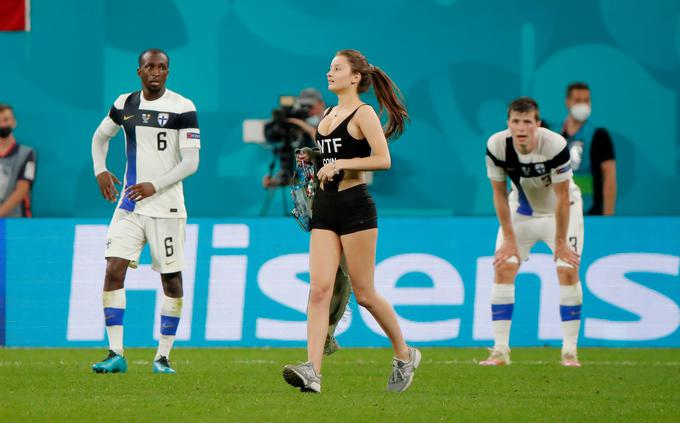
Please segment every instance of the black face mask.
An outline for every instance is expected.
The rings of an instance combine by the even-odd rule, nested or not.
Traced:
[[[13,130],[14,129],[10,126],[6,126],[8,127],[0,127],[0,138],[6,138],[10,136]]]

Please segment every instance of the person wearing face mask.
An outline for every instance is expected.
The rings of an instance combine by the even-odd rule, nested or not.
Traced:
[[[582,190],[584,205],[584,211],[589,215],[614,215],[615,207],[617,191],[615,154],[611,137],[606,129],[594,125],[589,119],[591,112],[591,98],[589,86],[582,82],[575,82],[568,86],[566,94],[566,105],[569,112],[563,124],[562,134],[568,142],[575,182]]]
[[[0,217],[31,217],[31,188],[35,179],[36,167],[36,160],[34,150],[26,146],[18,144],[13,132],[16,127],[16,122],[12,107],[6,104],[0,104]]]

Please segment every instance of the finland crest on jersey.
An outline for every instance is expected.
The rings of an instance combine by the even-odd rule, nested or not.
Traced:
[[[158,122],[161,127],[164,127],[167,122],[168,122],[169,118],[169,114],[167,113],[159,113],[158,116]]]
[[[505,130],[492,135],[488,140],[486,161],[488,177],[492,180],[505,181],[509,177],[512,184],[512,191],[509,197],[509,204],[520,214],[531,216],[546,216],[553,215],[555,211],[556,199],[552,185],[554,183],[569,181],[570,198],[572,202],[580,199],[580,191],[573,181],[569,153],[566,141],[561,135],[545,128],[538,128],[537,135],[537,144],[534,151],[526,155],[519,154],[514,147],[510,130]]]
[[[165,174],[181,161],[180,148],[200,148],[200,135],[195,106],[191,101],[168,89],[159,99],[151,101],[145,100],[141,92],[137,92],[121,95],[114,103],[102,124],[105,131],[113,137],[122,126],[125,134],[127,162],[124,181],[125,188],[140,182],[149,182]],[[122,195],[118,204],[118,208],[153,217],[178,218],[186,218],[182,183],[178,182],[143,200],[135,202]]]

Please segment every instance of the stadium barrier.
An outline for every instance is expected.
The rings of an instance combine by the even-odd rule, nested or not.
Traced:
[[[185,249],[184,310],[177,337],[179,346],[305,346],[305,313],[308,285],[308,238],[291,219],[278,218],[254,219],[189,219]],[[495,218],[382,218],[380,222],[376,276],[377,287],[395,307],[407,339],[414,344],[450,346],[488,346],[492,338],[489,303],[493,275],[492,258],[497,229]],[[29,219],[0,221],[0,293],[0,338],[10,347],[80,347],[106,345],[101,296],[105,262],[103,257],[107,227],[106,220]],[[581,271],[584,299],[581,346],[680,347],[680,217],[634,218],[586,218],[585,246]],[[522,267],[518,281],[511,344],[518,346],[559,345],[561,337],[557,278],[550,250],[541,245]],[[157,342],[162,291],[159,276],[151,270],[149,253],[145,248],[138,269],[128,271],[124,342],[128,346],[152,346]],[[371,316],[353,301],[337,332],[342,346],[388,346],[388,340]]]

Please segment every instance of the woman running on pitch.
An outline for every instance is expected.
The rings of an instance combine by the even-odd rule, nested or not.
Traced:
[[[364,171],[390,169],[391,162],[387,139],[395,139],[402,134],[408,115],[398,88],[382,70],[370,64],[360,52],[353,50],[342,50],[335,55],[327,74],[329,90],[338,96],[338,105],[328,109],[318,127],[316,141],[321,153],[323,167],[316,172],[321,184],[314,198],[310,250],[310,294],[307,319],[308,361],[302,364],[284,366],[283,377],[291,385],[303,391],[320,392],[322,355],[329,322],[329,308],[337,269],[343,252],[356,301],[371,313],[389,338],[395,353],[392,372],[387,384],[388,391],[402,392],[410,386],[422,353],[406,344],[393,308],[375,289],[374,280],[377,234],[377,214],[375,204],[366,186]],[[373,107],[362,102],[359,95],[367,91],[372,86],[382,111],[387,109],[388,121],[384,129]]]

